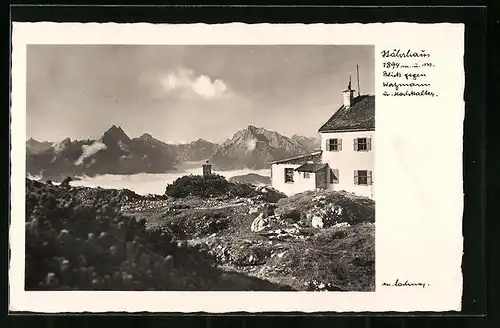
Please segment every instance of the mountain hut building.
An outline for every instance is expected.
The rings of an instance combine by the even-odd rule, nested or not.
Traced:
[[[282,159],[271,162],[271,180],[273,188],[290,195],[309,190],[323,189],[330,190],[343,190],[374,199],[373,181],[374,159],[374,145],[373,140],[375,129],[375,97],[371,95],[359,95],[355,97],[349,81],[348,88],[343,91],[343,103],[335,113],[318,129],[321,139],[321,149],[315,152]]]

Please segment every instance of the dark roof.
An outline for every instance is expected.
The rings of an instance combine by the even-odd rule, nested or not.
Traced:
[[[319,128],[318,132],[341,131],[346,131],[353,130],[357,131],[362,130],[371,130],[375,129],[375,96],[371,95],[363,95],[354,98],[351,106],[347,108],[342,105],[324,125]]]
[[[301,164],[310,161],[321,161],[321,157],[322,151],[321,150],[310,153],[303,154],[285,158],[269,162],[269,164],[286,164],[284,163],[293,164]]]
[[[320,164],[308,163],[304,163],[304,164],[295,169],[295,171],[304,172],[317,172],[321,170],[327,166],[329,164]]]

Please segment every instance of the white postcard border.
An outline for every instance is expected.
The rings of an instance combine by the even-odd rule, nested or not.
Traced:
[[[11,135],[11,224],[9,237],[11,252],[9,276],[10,292],[10,310],[53,313],[66,312],[102,312],[115,311],[138,312],[290,312],[431,311],[459,311],[461,307],[462,283],[461,265],[463,248],[462,229],[463,198],[462,181],[462,141],[465,106],[463,101],[464,79],[463,57],[464,51],[464,24],[377,23],[373,24],[214,24],[183,24],[173,25],[98,23],[19,23],[13,22]],[[81,292],[24,292],[24,230],[26,103],[26,44],[258,44],[262,45],[285,44],[374,44],[376,55],[376,149],[375,153],[376,235],[376,292]],[[438,98],[427,99],[382,97],[382,49],[424,49],[433,55],[436,73],[432,78],[433,87],[440,93]],[[425,288],[382,288],[382,283],[398,280],[423,281],[429,285]]]

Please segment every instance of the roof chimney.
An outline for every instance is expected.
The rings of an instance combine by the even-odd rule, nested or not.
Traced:
[[[351,85],[351,75],[349,78],[349,83],[347,89],[343,91],[343,99],[344,107],[348,108],[351,106],[353,98],[354,90],[352,90]]]

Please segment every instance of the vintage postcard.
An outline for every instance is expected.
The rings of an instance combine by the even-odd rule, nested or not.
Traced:
[[[112,24],[43,22],[39,23],[13,23],[11,138],[10,310],[49,313],[78,312],[269,312],[460,311],[462,291],[462,143],[464,111],[464,26],[460,24],[242,24]]]

